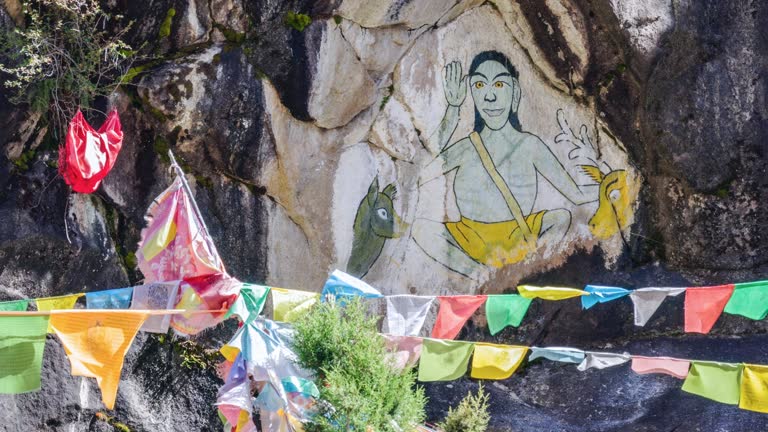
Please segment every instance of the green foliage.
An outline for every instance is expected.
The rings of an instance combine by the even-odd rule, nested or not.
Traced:
[[[311,24],[312,20],[308,15],[292,11],[288,11],[286,15],[285,20],[286,25],[300,32],[302,32],[305,28]]]
[[[173,19],[176,13],[175,8],[171,8],[167,10],[166,16],[160,26],[158,33],[158,37],[162,39],[170,36]]]
[[[376,318],[367,317],[365,305],[358,299],[354,299],[343,308],[333,303],[322,303],[314,308],[295,324],[294,349],[302,366],[315,372],[320,393],[319,413],[305,428],[307,432],[354,431],[372,430],[379,432],[410,431],[424,419],[424,407],[426,400],[422,389],[415,386],[416,376],[412,369],[401,371],[395,370],[388,358],[388,354],[384,341],[377,332]]]
[[[116,420],[115,417],[108,416],[105,412],[96,412],[95,416],[97,419],[110,425],[114,428],[115,431],[122,432],[131,432],[131,429],[126,425]]]
[[[9,91],[11,102],[15,104],[27,104],[35,111],[49,114],[49,122],[56,137],[61,137],[68,121],[80,107],[86,112],[96,98],[112,94],[121,80],[135,52],[121,40],[132,24],[122,25],[122,16],[110,14],[101,9],[97,0],[30,0],[23,5],[26,26],[0,33],[0,71],[8,76],[2,83]]]
[[[30,167],[30,165],[34,159],[36,153],[35,150],[27,150],[26,152],[22,153],[20,157],[13,161],[14,166],[15,166],[17,171],[23,172],[28,170]]]
[[[445,432],[485,432],[490,419],[490,415],[488,411],[488,406],[489,396],[480,385],[476,394],[468,393],[455,409],[449,407],[449,411],[444,421],[438,425]]]
[[[167,335],[157,335],[158,342],[164,345],[170,344],[174,352],[181,360],[180,364],[182,368],[192,369],[215,370],[222,359],[218,350],[214,349],[208,349],[198,344],[192,340],[173,338]]]

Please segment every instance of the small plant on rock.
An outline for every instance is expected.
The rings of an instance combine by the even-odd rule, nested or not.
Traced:
[[[365,305],[357,299],[342,307],[333,303],[324,303],[317,306],[295,325],[294,349],[302,366],[313,371],[320,394],[319,412],[305,428],[307,432],[351,431],[410,432],[424,419],[425,396],[422,389],[416,387],[416,376],[412,369],[401,371],[395,369],[388,358],[388,353],[383,339],[377,332],[376,319],[367,317]]]
[[[455,409],[450,407],[446,418],[438,426],[445,432],[484,432],[487,428],[490,418],[488,403],[489,397],[481,383],[476,394],[468,393]]]

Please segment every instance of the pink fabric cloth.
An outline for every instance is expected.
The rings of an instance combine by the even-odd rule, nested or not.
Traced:
[[[422,338],[418,337],[410,336],[382,335],[385,339],[387,348],[391,353],[391,359],[396,369],[401,370],[415,366],[421,356],[422,342]]]
[[[224,266],[212,241],[206,241],[205,233],[179,178],[177,178],[170,187],[160,194],[149,208],[147,213],[148,225],[142,232],[137,255],[139,269],[144,273],[146,283],[180,280],[186,278],[225,272]]]
[[[180,285],[180,294],[175,308],[193,311],[212,310],[224,310],[224,312],[216,313],[193,313],[172,315],[171,325],[177,332],[187,335],[196,334],[206,328],[212,327],[222,321],[228,309],[235,301],[242,285],[241,282],[223,273],[199,276],[184,279]]]
[[[632,356],[632,360],[631,367],[633,371],[639,374],[646,374],[657,373],[670,375],[680,379],[686,379],[690,366],[690,361],[676,359],[665,357],[654,357]]]
[[[479,307],[485,303],[487,296],[483,295],[476,295],[474,296],[466,295],[464,296],[454,296],[438,297],[440,304],[438,315],[432,333],[432,337],[439,339],[454,339],[459,333],[466,322]]]

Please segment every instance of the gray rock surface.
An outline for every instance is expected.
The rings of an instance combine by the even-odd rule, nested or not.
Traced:
[[[417,181],[431,150],[433,130],[445,111],[441,74],[446,63],[458,58],[466,69],[478,49],[507,51],[521,70],[523,125],[552,146],[556,109],[564,108],[575,132],[581,120],[609,163],[637,173],[642,183],[631,226],[605,241],[590,237],[586,222],[591,214],[574,211],[574,225],[584,228],[566,248],[536,258],[535,265],[490,271],[478,283],[426,259],[409,236],[389,239],[365,279],[388,293],[509,292],[518,283],[580,285],[592,283],[630,287],[715,284],[768,278],[768,100],[768,4],[759,1],[501,0],[491,2],[242,0],[132,2],[119,0],[104,5],[136,21],[128,41],[151,52],[144,71],[110,100],[120,111],[126,139],[116,165],[97,192],[89,196],[71,193],[52,167],[58,143],[51,139],[41,115],[10,104],[0,88],[0,300],[37,297],[126,286],[142,280],[133,262],[146,207],[172,180],[166,153],[171,148],[180,161],[229,271],[243,281],[319,291],[328,271],[347,264],[355,209],[374,178],[399,186],[393,208],[411,226],[420,206],[444,199],[448,189],[430,195],[419,191]],[[579,372],[573,366],[533,361],[508,380],[491,383],[491,431],[707,431],[749,432],[767,429],[767,417],[686,394],[674,377],[633,375],[628,366]],[[177,341],[140,334],[127,356],[115,412],[104,410],[95,381],[72,377],[62,347],[54,337],[47,339],[42,392],[0,397],[0,431],[108,431],[116,427],[100,419],[103,412],[134,431],[219,430],[213,402],[220,382],[211,367],[181,366],[191,354]],[[625,351],[633,353],[768,364],[767,324],[733,316],[722,317],[709,336],[682,333],[683,296],[667,300],[646,327],[635,328],[629,298],[581,311],[578,300],[533,303],[523,326],[490,337],[481,314],[463,330],[460,339]],[[427,384],[429,420],[437,421],[478,382],[465,378],[454,382]],[[202,348],[215,348],[234,331],[226,324],[193,340]],[[15,1],[0,2],[0,29],[8,29],[18,22]],[[301,32],[285,23],[288,10],[309,15],[313,22]],[[157,30],[173,8],[171,35],[160,38]],[[471,127],[472,111],[465,104],[459,129]],[[25,168],[14,162],[31,150],[35,155]]]

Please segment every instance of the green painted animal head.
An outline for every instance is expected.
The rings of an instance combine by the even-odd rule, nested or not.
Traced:
[[[397,193],[396,185],[392,184],[387,185],[382,191],[378,191],[379,187],[378,178],[375,178],[370,186],[366,195],[362,201],[358,210],[357,218],[362,218],[362,220],[356,220],[356,226],[360,221],[359,228],[372,231],[376,236],[386,238],[398,238],[402,233],[402,223],[393,206],[393,202]]]

